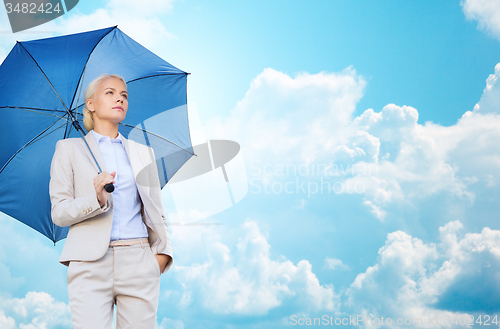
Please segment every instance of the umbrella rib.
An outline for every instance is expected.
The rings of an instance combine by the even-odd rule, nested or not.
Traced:
[[[53,133],[59,129],[65,126],[66,125],[68,124],[66,123],[58,127],[52,131],[41,137],[37,139],[33,140],[29,142],[28,142],[26,146],[28,146],[36,142],[37,142]]]
[[[28,110],[32,110],[34,111],[32,112],[37,112],[33,110],[45,111],[52,112],[63,112],[59,110],[54,110],[41,108],[29,107],[9,106],[0,106],[0,110],[2,108],[10,108],[17,109]]]
[[[55,93],[66,110],[69,114],[69,111],[67,107],[55,89],[51,82],[48,78],[45,73],[41,68],[38,63],[33,57],[30,52],[26,49],[22,43],[19,43],[32,59],[46,79]]]
[[[79,131],[82,136],[83,139],[84,135],[82,129],[79,124],[79,123],[72,113],[67,107],[64,103],[52,84],[46,75],[37,62],[33,57],[29,51],[20,43],[23,48],[29,55],[40,70],[46,79],[57,96],[66,110],[67,113],[71,119],[72,125]],[[97,165],[100,171],[100,167],[96,160],[95,161]],[[85,143],[86,143],[85,139],[84,138]],[[65,135],[64,138],[66,137]],[[95,156],[94,159],[95,160]]]
[[[23,146],[14,154],[11,157],[0,170],[0,172],[1,174],[6,167],[15,157],[18,154],[25,148],[31,144],[33,142],[40,136],[43,134],[58,122],[62,119],[62,118],[56,121],[40,133],[36,136],[34,137]],[[67,124],[65,123],[53,131],[53,132],[62,127]],[[47,134],[48,135],[51,133]]]
[[[59,118],[63,118],[64,116],[55,115],[55,114],[46,113],[42,113],[38,111],[35,111],[31,109],[18,107],[8,106],[4,107],[0,107],[1,108],[8,108],[17,109],[21,110],[35,113],[40,114],[57,117]],[[55,110],[47,110],[50,111],[57,111]],[[38,109],[41,110],[45,110],[43,109]]]
[[[183,72],[183,70],[181,74],[181,72],[177,73],[167,73],[151,75],[138,78],[128,81],[127,83],[133,82],[144,79],[158,76],[171,75],[188,75],[191,73]]]
[[[142,131],[155,136],[176,146],[191,154],[195,156],[197,156],[197,155],[190,151],[175,143],[169,140],[154,133],[148,131],[141,128],[135,127],[128,124],[123,123],[119,123],[119,125],[127,126],[128,127]]]
[[[78,103],[80,98],[81,92],[83,85],[83,81],[85,74],[87,62],[86,63],[84,67],[83,72],[81,76],[82,83],[80,84],[79,82],[80,87],[78,93],[77,102],[76,100],[75,109],[75,113],[78,114],[77,109],[79,108]],[[82,116],[83,114],[83,109],[82,111]],[[78,85],[77,88],[78,90]]]
[[[104,35],[99,40],[94,46],[92,50],[90,51],[79,79],[77,87],[80,86],[80,92],[82,87],[80,84],[83,84],[84,76],[85,70],[86,72],[86,67],[90,58],[90,57],[95,49],[106,36],[117,28],[117,25],[116,25],[111,29]],[[72,106],[75,100],[76,92],[73,94],[73,98],[71,101],[70,105]],[[77,103],[76,105],[75,103],[75,110],[79,107]],[[77,99],[77,102],[78,103],[79,99]]]

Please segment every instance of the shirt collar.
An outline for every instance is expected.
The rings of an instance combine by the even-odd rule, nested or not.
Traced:
[[[93,130],[91,130],[94,138],[97,143],[99,144],[99,143],[102,139],[109,138],[109,136],[105,136],[98,133]],[[123,146],[123,137],[120,132],[119,134],[118,132],[118,137],[115,139],[111,139],[110,137],[111,142],[118,142],[122,144]]]

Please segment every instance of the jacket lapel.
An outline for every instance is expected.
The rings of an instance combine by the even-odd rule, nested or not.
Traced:
[[[136,154],[136,150],[133,144],[129,142],[129,140],[122,136],[123,137],[123,141],[127,156],[133,172],[134,176],[134,178],[137,178],[137,176],[142,166],[142,163],[140,162],[140,158],[138,154]]]
[[[138,180],[142,181],[144,178],[144,169],[146,165],[144,163],[144,154],[141,154],[135,142],[129,140],[122,136],[123,138],[124,145],[134,176],[136,183],[137,188],[142,199],[145,195],[142,193],[149,193],[145,186],[138,181]]]
[[[93,136],[91,131],[90,130],[85,137],[85,141],[89,147],[88,149],[86,145],[83,146],[87,154],[95,168],[98,172],[100,172],[97,163],[96,165],[96,160],[99,165],[101,169],[101,171],[107,171],[106,166],[102,157],[101,153],[97,144]],[[89,150],[90,147],[90,152]]]

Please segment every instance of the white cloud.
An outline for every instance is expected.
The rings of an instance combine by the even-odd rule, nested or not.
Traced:
[[[247,221],[242,226],[245,235],[238,240],[234,254],[228,246],[215,239],[208,240],[205,248],[208,253],[208,260],[201,264],[197,263],[187,266],[174,266],[176,275],[184,290],[180,303],[183,308],[192,307],[192,303],[200,303],[203,309],[207,309],[216,314],[265,315],[271,310],[280,306],[284,303],[289,303],[293,304],[292,308],[298,308],[302,311],[335,311],[338,307],[339,299],[331,285],[321,285],[312,270],[311,264],[306,260],[302,260],[296,265],[287,260],[273,260],[270,256],[270,246],[255,222]]]
[[[15,322],[16,321],[12,318],[5,315],[2,309],[0,309],[0,328],[7,329],[16,329]]]
[[[496,0],[462,0],[461,3],[464,12],[467,19],[474,20],[478,21],[479,27],[487,31],[500,40],[500,2]]]
[[[322,73],[314,74],[302,73],[293,78],[281,72],[268,68],[255,78],[245,96],[237,105],[228,118],[215,118],[206,125],[205,132],[212,138],[229,138],[237,141],[245,147],[245,156],[249,159],[265,159],[269,162],[284,163],[302,161],[308,163],[315,160],[326,151],[332,152],[337,145],[336,136],[341,136],[341,129],[348,123],[357,103],[361,97],[366,83],[362,76],[357,75],[354,69],[349,68],[339,73]]]
[[[163,23],[164,19],[164,15],[171,13],[175,0],[145,0],[141,1],[129,0],[124,1],[114,0],[108,0],[104,2],[104,7],[98,8],[89,14],[83,14],[79,11],[77,6],[67,14],[59,18],[28,30],[18,35],[9,34],[4,38],[2,38],[2,44],[5,48],[10,50],[14,45],[17,37],[23,40],[29,40],[44,37],[48,37],[48,32],[54,36],[81,32],[109,27],[116,25],[125,33],[144,46],[156,53],[161,53],[164,49],[165,43],[176,38],[171,32],[167,31]],[[7,20],[1,20],[0,27],[4,30],[11,30]],[[0,58],[1,60],[2,51],[0,51]]]
[[[5,49],[1,48],[0,49],[0,66],[2,62],[3,64],[3,62],[7,55],[7,51]]]
[[[500,117],[496,116],[484,117],[480,115],[463,116],[456,125],[448,127],[437,125],[429,122],[423,125],[418,124],[416,110],[405,106],[388,105],[378,114],[369,109],[353,121],[353,125],[378,139],[383,156],[379,158],[376,175],[358,175],[347,180],[353,184],[362,184],[369,202],[364,201],[379,218],[385,216],[380,206],[394,201],[409,202],[415,198],[424,198],[445,191],[468,202],[473,202],[475,195],[468,187],[477,181],[474,176],[481,172],[480,167],[483,158],[490,169],[483,173],[497,176],[498,163],[492,159],[491,153],[497,148],[491,141],[496,140],[498,133],[491,127],[500,125]],[[477,138],[485,141],[486,143],[471,145]]]
[[[18,296],[21,292],[23,295],[28,291],[45,291],[49,286],[52,295],[60,297],[67,294],[65,286],[60,283],[65,281],[65,277],[66,267],[58,262],[60,254],[60,248],[54,247],[52,242],[31,228],[20,222],[4,214],[0,214],[0,296],[7,296],[5,297]],[[33,269],[43,269],[43,271],[38,271]],[[59,242],[58,246],[62,244],[64,242]]]
[[[383,221],[387,214],[387,212],[383,210],[380,206],[377,205],[373,202],[369,200],[364,200],[363,203],[364,205],[368,206],[368,207],[374,216],[381,221]]]
[[[160,52],[166,41],[176,38],[173,34],[167,31],[161,20],[160,16],[143,16],[134,14],[134,6],[126,7],[128,3],[124,4],[120,11],[125,11],[119,15],[119,11],[114,7],[115,3],[109,3],[105,8],[100,8],[87,15],[77,13],[68,17],[64,16],[57,20],[52,21],[43,25],[44,28],[54,31],[56,35],[63,35],[104,28],[116,25],[125,33],[133,39],[154,52]],[[148,6],[147,1],[143,2],[141,0],[141,5]],[[162,39],[162,43],[157,41]]]
[[[72,327],[72,322],[68,305],[63,302],[56,301],[52,296],[44,292],[28,292],[24,298],[14,298],[10,299],[0,298],[0,328],[7,328],[34,329],[41,329],[65,327]]]
[[[342,260],[334,258],[326,257],[325,262],[324,268],[328,269],[333,270],[337,269],[348,270],[348,266],[343,263]]]
[[[2,32],[0,40],[0,65],[6,57],[8,53],[15,45],[20,36],[16,34],[11,33],[11,28],[6,11],[0,9],[0,31]]]
[[[462,238],[458,237],[463,225],[455,220],[440,228],[441,240],[439,244],[426,243],[401,231],[388,234],[385,246],[380,249],[378,262],[356,277],[347,292],[348,300],[346,306],[351,313],[368,315],[372,317],[411,318],[423,318],[424,327],[429,315],[440,317],[440,327],[448,327],[444,322],[446,315],[451,319],[469,314],[492,314],[500,310],[500,301],[498,283],[498,273],[500,269],[500,231],[484,228],[481,233],[468,233]]]
[[[131,0],[108,0],[109,7],[116,11],[116,15],[124,15],[145,16],[147,17],[154,16],[172,11],[175,0],[147,0],[143,1]]]
[[[183,329],[185,328],[184,324],[182,320],[174,320],[167,318],[163,318],[160,324],[156,326],[156,329]]]
[[[8,261],[7,253],[2,246],[2,243],[0,243],[0,291],[3,291],[5,293],[14,291],[20,287],[25,281],[25,279],[21,277],[13,277],[10,269],[7,265]],[[1,219],[0,221],[0,228],[1,226]]]
[[[310,197],[316,193],[341,193],[360,194],[362,202],[373,215],[380,220],[386,219],[390,205],[397,203],[413,207],[416,201],[443,193],[453,197],[466,204],[473,204],[478,191],[495,188],[495,183],[500,177],[500,144],[495,142],[500,139],[500,115],[496,113],[500,99],[500,86],[496,83],[500,70],[499,64],[495,74],[488,78],[485,93],[474,112],[468,112],[454,125],[447,127],[430,122],[418,124],[418,110],[409,106],[387,105],[379,113],[369,108],[357,117],[353,116],[355,106],[362,95],[366,82],[351,67],[339,73],[300,74],[293,78],[283,73],[270,69],[265,70],[255,78],[245,96],[226,119],[215,118],[208,122],[205,129],[210,138],[230,138],[240,143],[247,159],[252,159],[250,174],[251,194],[266,191],[274,193],[300,193],[299,180],[308,184],[305,194]],[[310,171],[300,173],[300,166],[306,166]]]
[[[25,281],[25,279],[21,277],[12,277],[12,275],[10,269],[6,264],[0,263],[0,291],[9,292],[14,291],[20,287]]]
[[[486,81],[486,86],[483,92],[483,94],[479,102],[475,105],[474,110],[475,113],[500,113],[500,83],[498,82],[500,75],[500,63],[495,66],[495,73],[490,75]]]

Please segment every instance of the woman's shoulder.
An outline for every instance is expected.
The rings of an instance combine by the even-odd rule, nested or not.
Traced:
[[[56,142],[56,150],[59,149],[73,149],[82,145],[84,142],[82,138],[65,138],[67,139],[62,139]]]
[[[83,143],[83,140],[80,138],[69,138],[65,139],[57,140],[53,157],[53,161],[66,161],[64,162],[70,161],[69,159],[73,158],[75,154],[76,150],[80,149],[81,147],[80,143]]]
[[[66,146],[79,145],[84,142],[83,141],[82,138],[65,138],[67,139],[62,139],[58,141],[57,141],[56,145]]]

